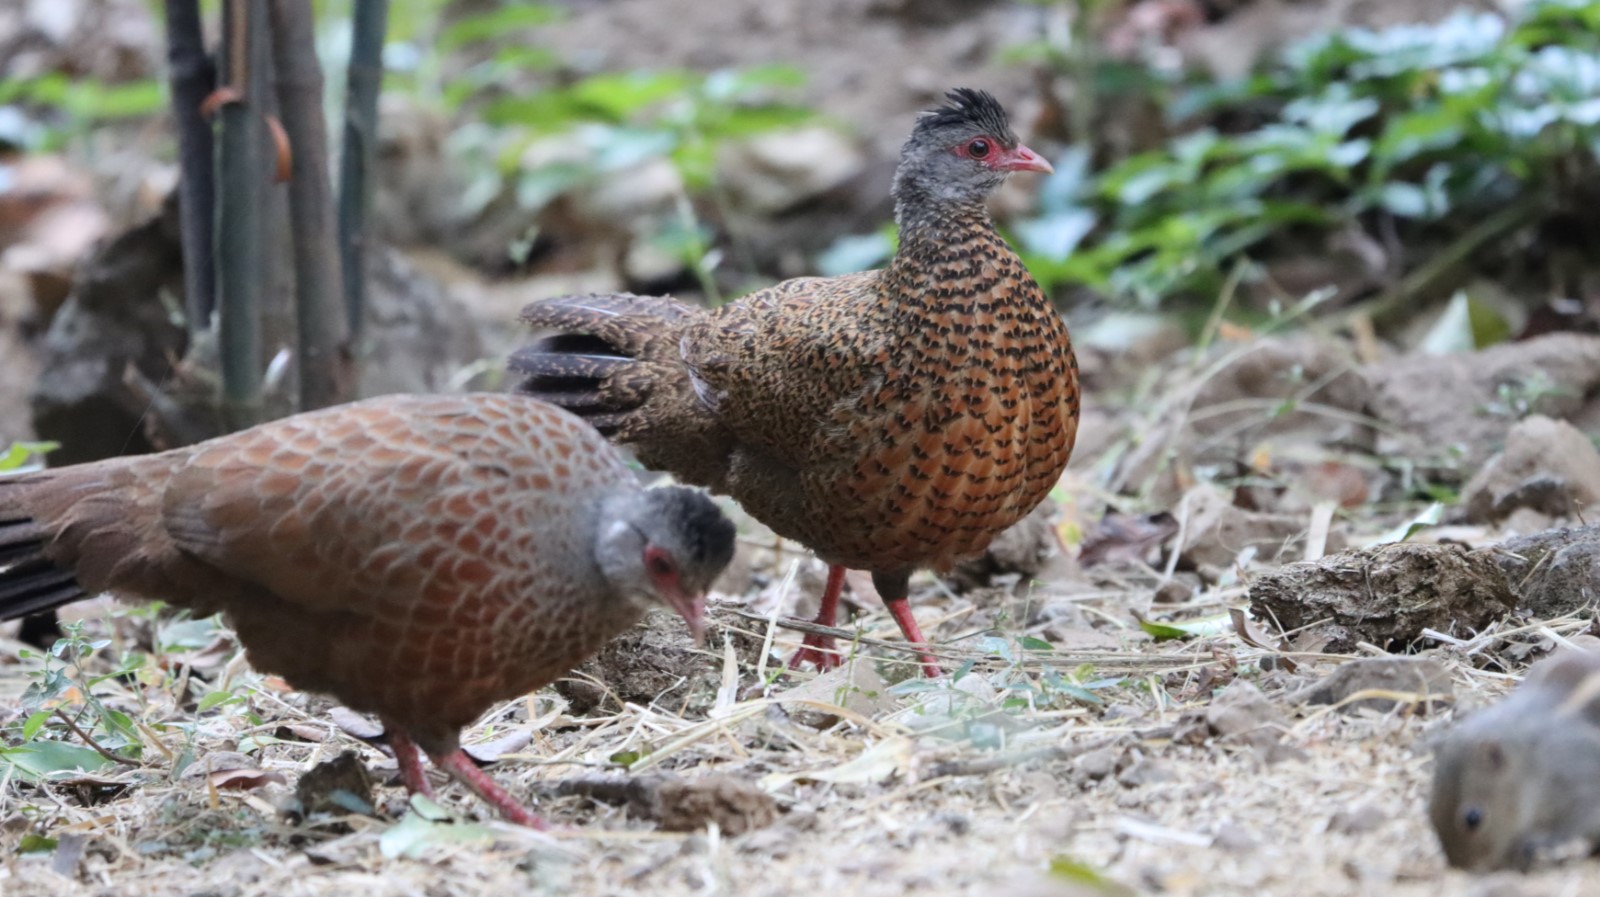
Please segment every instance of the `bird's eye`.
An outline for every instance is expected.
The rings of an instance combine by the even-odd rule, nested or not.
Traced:
[[[1476,807],[1470,807],[1465,812],[1463,816],[1463,823],[1468,831],[1474,831],[1479,828],[1483,821],[1483,814],[1480,808]]]
[[[988,156],[992,148],[990,142],[986,139],[982,138],[978,138],[971,141],[967,144],[967,151],[968,155],[975,159],[981,159]]]
[[[659,576],[669,576],[677,571],[673,560],[662,551],[651,551],[647,557],[647,565],[652,575]]]

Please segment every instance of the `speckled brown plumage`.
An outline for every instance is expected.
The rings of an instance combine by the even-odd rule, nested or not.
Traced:
[[[708,312],[664,298],[614,295],[568,297],[531,304],[522,320],[549,335],[512,356],[522,391],[567,407],[635,450],[642,462],[729,495],[778,533],[806,545],[831,566],[868,569],[910,638],[916,630],[903,606],[909,572],[918,567],[942,568],[982,551],[994,536],[1033,510],[1062,474],[1075,439],[1079,400],[1076,363],[1065,324],[993,225],[983,202],[1008,171],[1049,169],[1012,135],[998,104],[985,94],[958,90],[949,106],[925,114],[907,145],[895,183],[901,247],[886,269],[838,277],[793,279]],[[970,151],[979,139],[992,144],[984,162]]]
[[[482,793],[458,749],[458,731],[498,701],[525,694],[560,677],[638,619],[653,599],[666,602],[699,625],[699,596],[732,555],[732,526],[705,496],[683,488],[645,491],[601,436],[571,414],[530,399],[503,394],[429,397],[391,396],[292,417],[188,448],[0,479],[0,617],[8,618],[106,590],[135,599],[157,599],[201,613],[226,611],[253,665],[384,719],[411,785],[424,788],[412,743]],[[648,567],[650,546],[663,550],[674,569],[665,580]]]

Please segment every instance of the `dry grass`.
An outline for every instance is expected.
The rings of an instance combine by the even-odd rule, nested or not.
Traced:
[[[493,772],[517,794],[550,795],[556,782],[610,767],[620,753],[640,754],[631,772],[666,772],[690,778],[717,773],[756,783],[776,797],[783,812],[774,825],[734,837],[719,833],[667,834],[615,807],[577,796],[537,800],[560,831],[545,837],[494,823],[438,831],[411,857],[385,856],[385,834],[397,830],[392,817],[324,816],[294,826],[278,813],[300,773],[343,750],[356,750],[379,775],[379,806],[393,816],[405,811],[390,757],[330,723],[326,705],[243,668],[224,650],[192,655],[193,668],[147,662],[136,683],[107,679],[96,693],[143,723],[143,763],[41,788],[12,779],[0,791],[6,862],[0,873],[6,893],[321,895],[363,890],[376,894],[630,893],[847,894],[978,894],[1013,885],[1060,889],[1040,873],[1054,857],[1068,857],[1148,894],[1462,894],[1482,885],[1444,868],[1423,814],[1427,762],[1422,740],[1438,722],[1405,713],[1345,713],[1323,708],[1290,718],[1269,763],[1257,749],[1206,736],[1197,721],[1214,687],[1239,675],[1276,697],[1299,679],[1259,668],[1268,651],[1229,633],[1185,642],[1155,642],[1133,629],[1112,629],[1119,646],[1089,653],[1018,652],[1011,663],[957,638],[940,652],[948,669],[975,662],[960,688],[903,694],[865,712],[789,697],[790,681],[759,687],[775,667],[714,636],[703,660],[720,685],[707,710],[687,710],[683,694],[575,717],[553,693],[498,708],[468,732],[468,744],[526,734],[527,745],[503,757]],[[1491,700],[1512,683],[1467,661],[1470,654],[1578,631],[1580,620],[1522,626],[1434,652],[1452,662],[1458,691],[1469,704]],[[204,776],[172,776],[175,761],[191,747],[198,760],[271,735],[251,757],[288,781],[244,792],[209,789]],[[1095,689],[1105,706],[1060,699],[1002,710],[991,686],[1038,681],[1045,668],[1079,670],[1118,683]],[[880,611],[857,621],[866,635],[854,662],[895,674],[906,661]],[[248,698],[252,716],[226,706],[197,716],[178,699],[182,679],[203,674]],[[918,605],[946,639],[968,633],[983,613],[964,598],[934,592]],[[720,612],[724,633],[789,649],[798,639],[766,614]],[[1595,893],[1600,869],[1581,863],[1526,880],[1527,893]],[[20,838],[31,831],[86,848],[70,877],[52,872],[53,853],[17,854]],[[9,705],[26,684],[30,664],[0,666],[0,685]],[[91,623],[130,643],[149,636],[141,619]],[[1110,620],[1128,596],[1106,590],[1079,603]],[[451,786],[442,797],[458,819],[474,819],[483,809]],[[1237,590],[1203,597],[1176,615],[1211,611],[1238,599]],[[1328,670],[1342,657],[1300,656],[1302,674]],[[838,722],[812,729],[819,707]],[[85,806],[94,793],[115,795]]]

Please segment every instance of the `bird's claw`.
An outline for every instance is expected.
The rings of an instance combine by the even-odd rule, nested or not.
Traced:
[[[801,647],[793,655],[788,663],[787,668],[792,671],[809,662],[821,673],[842,665],[842,658],[836,647],[835,638],[817,634],[805,634]]]

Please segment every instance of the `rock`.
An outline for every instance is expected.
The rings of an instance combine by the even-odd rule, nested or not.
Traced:
[[[688,778],[666,775],[649,775],[631,778],[608,777],[588,777],[562,781],[555,789],[558,795],[579,795],[608,802],[627,804],[629,815],[655,821],[660,830],[672,832],[697,832],[714,823],[726,835],[738,835],[768,826],[778,819],[778,807],[773,797],[750,782],[724,775],[714,774]]]
[[[1235,680],[1214,697],[1205,710],[1205,719],[1213,734],[1226,742],[1246,744],[1261,749],[1268,748],[1280,739],[1284,728],[1284,713],[1253,684],[1244,680]]]
[[[1172,765],[1166,762],[1145,756],[1139,756],[1130,764],[1124,767],[1116,776],[1116,781],[1124,787],[1132,789],[1146,785],[1167,783],[1177,781],[1179,777]]]
[[[1331,817],[1328,824],[1328,830],[1336,833],[1348,835],[1365,835],[1377,830],[1390,819],[1390,813],[1375,801],[1367,800],[1354,805],[1342,808]]]
[[[1393,543],[1372,548],[1347,551],[1314,561],[1291,564],[1259,576],[1249,588],[1251,610],[1258,618],[1272,620],[1284,631],[1305,630],[1303,637],[1327,637],[1326,650],[1331,653],[1352,653],[1362,641],[1387,649],[1403,647],[1418,640],[1424,628],[1465,637],[1513,610],[1517,603],[1490,549],[1470,552],[1460,545]]]
[[[1241,552],[1248,548],[1254,548],[1258,557],[1268,561],[1304,556],[1303,546],[1297,548],[1295,543],[1302,540],[1307,528],[1307,521],[1304,517],[1245,510],[1235,506],[1229,496],[1217,486],[1207,483],[1192,488],[1187,495],[1188,517],[1180,558],[1186,566],[1224,568],[1233,564]],[[1330,551],[1343,547],[1342,539],[1330,533]]]
[[[1346,662],[1322,679],[1290,695],[1289,702],[1318,705],[1337,704],[1358,693],[1371,690],[1396,692],[1429,696],[1419,706],[1426,711],[1432,703],[1448,703],[1454,698],[1453,682],[1448,670],[1436,661],[1428,658],[1366,658]],[[1342,713],[1364,708],[1383,713],[1392,710],[1397,704],[1392,698],[1371,697],[1340,706]]]
[[[1471,522],[1490,523],[1504,519],[1517,509],[1528,508],[1558,519],[1594,509],[1600,501],[1600,452],[1583,432],[1567,422],[1537,415],[1518,422],[1507,434],[1503,451],[1488,461],[1463,490],[1462,501]]]
[[[1554,529],[1508,540],[1492,550],[1507,582],[1516,584],[1520,608],[1538,619],[1553,619],[1592,605],[1600,592],[1600,523],[1581,527]]]
[[[462,369],[488,355],[483,332],[473,315],[438,281],[423,274],[404,254],[387,246],[368,253],[368,298],[357,397],[366,397],[395,393],[429,393],[458,391],[468,385],[456,380]]]
[[[1071,763],[1074,774],[1090,781],[1100,781],[1114,774],[1122,762],[1126,754],[1126,747],[1119,745],[1109,745],[1082,754]]]
[[[358,754],[352,751],[343,751],[339,755],[318,764],[302,775],[296,784],[290,814],[302,818],[318,813],[357,813],[372,814],[374,805],[371,779]]]
[[[836,187],[858,174],[865,166],[865,156],[857,145],[832,127],[809,126],[765,134],[723,146],[718,154],[717,175],[742,211],[764,215],[781,213]]]
[[[1369,448],[1377,438],[1371,426],[1361,421],[1372,396],[1371,387],[1357,369],[1351,354],[1341,347],[1313,338],[1277,339],[1262,339],[1243,351],[1231,346],[1225,348],[1240,353],[1200,385],[1194,396],[1188,428],[1204,447],[1194,453],[1196,464],[1230,460],[1240,456],[1239,446],[1249,447],[1270,438],[1275,442],[1289,441],[1296,434],[1312,444]],[[1283,413],[1263,413],[1263,409],[1282,402]],[[1329,408],[1350,413],[1348,419],[1328,415]]]
[[[1600,336],[1557,333],[1515,343],[1506,343],[1475,352],[1441,356],[1417,354],[1371,366],[1366,373],[1374,389],[1371,412],[1388,425],[1380,432],[1377,454],[1428,461],[1455,475],[1479,469],[1502,443],[1511,421],[1529,412],[1559,419],[1575,418],[1586,412],[1590,396],[1600,389]]]

